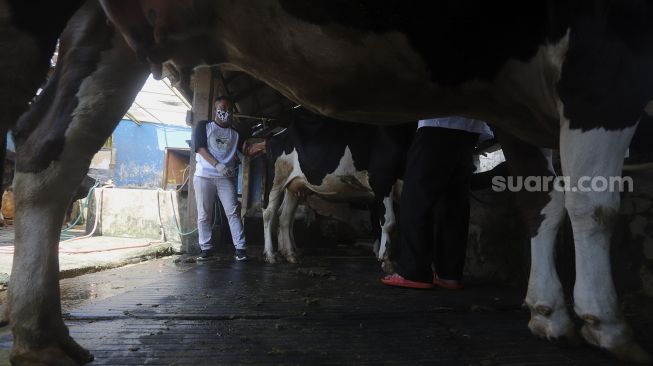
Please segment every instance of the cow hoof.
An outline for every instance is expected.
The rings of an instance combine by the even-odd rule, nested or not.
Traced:
[[[82,347],[76,342],[72,338],[68,337],[67,341],[62,341],[60,344],[34,350],[12,350],[11,361],[11,365],[32,366],[77,366],[86,364],[92,362],[94,358],[90,352]]]
[[[537,305],[533,306],[529,305],[531,312],[531,318],[528,324],[529,328],[534,335],[540,338],[546,339],[550,341],[559,341],[567,344],[576,346],[580,344],[580,339],[572,321],[569,316],[566,309],[562,307],[555,309],[545,305]]]
[[[581,335],[589,344],[606,350],[613,354],[617,359],[628,362],[647,364],[651,364],[653,361],[650,354],[646,351],[634,341],[629,327],[624,323],[619,323],[607,324],[601,323],[597,317],[589,315],[580,317],[585,321],[585,325],[581,328]]]
[[[376,257],[380,259],[378,260],[381,260],[379,254],[380,246],[380,242],[378,239],[374,242],[373,247],[373,252],[375,256]]]
[[[265,257],[265,262],[266,262],[270,264],[274,264],[278,261],[276,261],[276,256],[273,254],[264,253]]]
[[[393,264],[392,261],[385,259],[387,260],[383,260],[381,266],[383,271],[387,274],[392,274],[396,272]]]
[[[298,263],[298,261],[295,254],[289,254],[285,255],[285,258],[288,263],[294,264]]]

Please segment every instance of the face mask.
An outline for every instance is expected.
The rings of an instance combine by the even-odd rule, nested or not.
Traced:
[[[230,113],[227,111],[223,111],[219,108],[217,108],[216,111],[216,118],[225,123],[227,123],[229,118]]]

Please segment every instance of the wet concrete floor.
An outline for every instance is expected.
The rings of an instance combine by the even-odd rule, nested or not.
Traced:
[[[301,365],[332,364],[471,365],[607,365],[617,364],[608,355],[589,347],[570,348],[533,338],[527,328],[528,312],[521,308],[522,291],[514,288],[470,283],[466,289],[459,291],[431,290],[427,291],[405,290],[385,287],[377,280],[382,274],[378,264],[366,254],[342,256],[306,256],[299,265],[282,264],[270,265],[258,260],[235,262],[231,257],[204,263],[174,263],[171,257],[68,279],[61,281],[65,318],[73,336],[96,356],[93,365],[178,365],[273,364]],[[633,313],[631,319],[640,340],[649,351],[653,351],[653,322],[642,321]],[[11,335],[6,331],[0,335],[0,349],[8,350],[11,345]]]

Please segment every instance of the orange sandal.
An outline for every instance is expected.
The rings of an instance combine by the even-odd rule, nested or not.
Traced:
[[[436,275],[438,274],[434,274],[433,280],[433,284],[434,286],[446,289],[453,290],[458,290],[463,288],[463,285],[461,281],[455,280],[451,280],[441,279]]]
[[[394,273],[396,274],[388,275],[381,279],[381,282],[386,285],[398,287],[408,288],[415,289],[429,289],[433,288],[433,283],[428,283],[409,280],[404,278],[400,274]]]

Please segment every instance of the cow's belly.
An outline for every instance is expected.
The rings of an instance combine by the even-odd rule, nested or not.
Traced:
[[[374,196],[369,180],[369,174],[367,170],[357,170],[351,151],[347,146],[337,166],[330,172],[323,175],[314,175],[309,179],[303,170],[296,149],[288,154],[283,154],[275,160],[275,175],[279,177],[283,176],[283,187],[291,192],[300,196],[317,195],[326,200],[334,202],[367,201],[371,201]],[[317,165],[316,161],[312,163],[313,167]]]
[[[233,65],[266,82],[292,100],[320,114],[342,120],[371,123],[389,123],[455,115],[465,116],[485,120],[526,140],[542,145],[556,141],[559,122],[557,99],[555,88],[566,46],[565,39],[556,45],[541,46],[532,59],[525,63],[508,61],[493,79],[480,81],[474,79],[452,86],[437,83],[438,73],[445,74],[452,70],[431,70],[402,33],[394,32],[381,34],[363,33],[336,27],[315,27],[292,18],[281,16],[275,20],[253,22],[251,31],[244,34],[231,34],[238,49],[227,49],[227,57]],[[255,41],[248,38],[252,34],[269,34],[264,40]],[[492,55],[478,54],[492,63]],[[254,18],[250,11],[243,10],[243,15]],[[442,57],[451,57],[444,52]]]
[[[368,183],[367,172],[360,172],[359,174],[353,175],[327,175],[321,185],[314,185],[309,183],[307,179],[303,176],[293,178],[287,186],[288,191],[300,196],[305,197],[309,195],[316,195],[325,200],[332,202],[372,202],[374,195]]]
[[[294,75],[282,80],[271,80],[266,78],[267,74],[253,74],[258,78],[265,81],[297,103],[316,113],[340,120],[376,124],[395,124],[401,122],[412,122],[420,119],[453,116],[461,116],[482,120],[515,136],[537,145],[551,147],[557,145],[560,126],[556,98],[546,91],[543,85],[534,84],[528,85],[514,79],[515,75],[506,72],[492,83],[471,82],[456,88],[439,88],[431,84],[398,80],[390,80],[384,87],[373,82],[374,75],[364,75],[352,73],[347,77],[361,79],[359,83],[349,85],[314,82],[297,82]],[[547,78],[531,70],[523,70],[520,76],[526,80],[535,80],[540,81]],[[309,75],[301,75],[302,80],[311,80]],[[529,66],[517,65],[508,66],[526,69]]]

